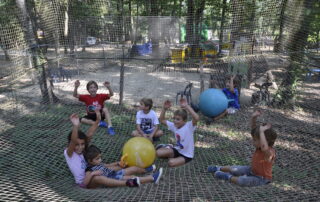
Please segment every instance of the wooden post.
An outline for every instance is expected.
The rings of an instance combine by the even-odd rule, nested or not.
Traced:
[[[123,103],[123,99],[124,83],[124,69],[125,71],[124,62],[124,56],[125,58],[124,51],[124,43],[122,46],[122,56],[121,61],[120,76],[120,90],[119,101],[119,105],[122,105]]]

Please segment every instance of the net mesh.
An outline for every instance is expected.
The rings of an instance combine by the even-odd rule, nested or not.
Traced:
[[[186,1],[140,1],[86,0],[70,1],[54,0],[32,1],[18,0],[14,1],[0,0],[0,115],[0,154],[0,198],[4,201],[39,200],[62,201],[99,200],[113,201],[236,201],[279,200],[284,201],[317,200],[319,196],[319,103],[320,87],[319,78],[319,2],[314,0],[282,0]],[[187,84],[192,83],[192,101],[197,105],[201,92],[214,84],[220,88],[226,87],[226,78],[235,74],[240,94],[241,109],[237,113],[212,123],[208,123],[209,118],[202,115],[195,134],[195,157],[189,164],[176,168],[168,168],[166,160],[156,159],[156,167],[164,167],[164,175],[159,184],[144,184],[139,189],[123,188],[105,188],[90,190],[77,187],[64,159],[63,151],[67,144],[67,136],[71,129],[70,114],[75,112],[85,116],[85,106],[72,96],[76,79],[80,81],[79,94],[87,94],[86,83],[94,79],[99,85],[99,93],[108,93],[102,83],[109,80],[115,94],[106,104],[111,114],[116,136],[108,136],[106,130],[100,127],[91,142],[101,148],[104,162],[112,162],[120,160],[122,147],[135,127],[135,117],[139,100],[144,97],[153,98],[154,109],[159,115],[163,101],[168,99],[176,105],[166,115],[170,119],[176,106],[177,92],[183,91]],[[208,165],[249,165],[254,148],[251,142],[249,120],[254,109],[263,110],[263,117],[260,122],[270,122],[279,134],[275,144],[277,156],[273,169],[273,182],[266,186],[246,188],[219,181],[206,171]],[[274,83],[269,89],[270,99],[253,99],[259,90],[254,86],[267,81]],[[174,138],[167,129],[161,126],[165,134],[158,143],[174,143]],[[85,131],[89,128],[82,124],[81,129]]]

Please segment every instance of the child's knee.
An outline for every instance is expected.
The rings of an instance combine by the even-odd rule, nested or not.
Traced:
[[[158,130],[160,131],[157,131],[157,137],[159,137],[163,135],[163,131],[162,130]]]
[[[168,164],[169,167],[175,167],[180,166],[185,164],[185,161],[181,161],[177,159],[169,159]]]
[[[160,158],[164,158],[165,157],[164,153],[161,149],[157,149],[159,150],[156,150],[156,156]]]
[[[175,167],[176,166],[176,162],[172,159],[171,158],[168,162],[168,166],[171,167]]]

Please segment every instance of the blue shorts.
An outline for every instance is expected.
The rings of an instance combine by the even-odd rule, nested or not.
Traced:
[[[120,170],[115,172],[114,172],[106,177],[114,179],[118,180],[122,180],[125,174],[125,170],[123,169]]]
[[[153,131],[153,129],[149,130],[141,130],[146,134],[151,134]]]
[[[231,173],[234,176],[239,176],[238,179],[237,184],[241,186],[258,186],[267,184],[271,182],[269,179],[264,178],[261,176],[257,176],[253,174],[250,166],[230,166],[231,170],[230,174]]]

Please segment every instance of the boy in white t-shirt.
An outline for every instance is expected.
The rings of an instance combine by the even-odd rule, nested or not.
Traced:
[[[199,121],[199,117],[197,113],[187,103],[186,99],[182,98],[180,102],[181,109],[176,110],[174,113],[174,118],[173,123],[165,119],[165,114],[167,110],[171,107],[171,102],[167,100],[164,103],[160,116],[160,122],[165,125],[167,125],[169,130],[173,132],[176,140],[176,145],[167,145],[161,144],[157,146],[156,150],[157,157],[162,158],[167,158],[169,159],[168,163],[169,167],[175,167],[183,165],[188,162],[192,160],[194,156],[194,139],[193,134],[196,128],[197,122]],[[192,121],[187,121],[188,115],[188,111],[192,117]]]
[[[156,141],[163,135],[163,131],[159,129],[158,130],[159,121],[157,116],[154,110],[151,109],[153,105],[153,103],[152,99],[144,98],[140,100],[140,110],[137,112],[136,117],[136,128],[137,129],[132,132],[132,136],[139,137],[144,137],[150,140],[151,142]]]

